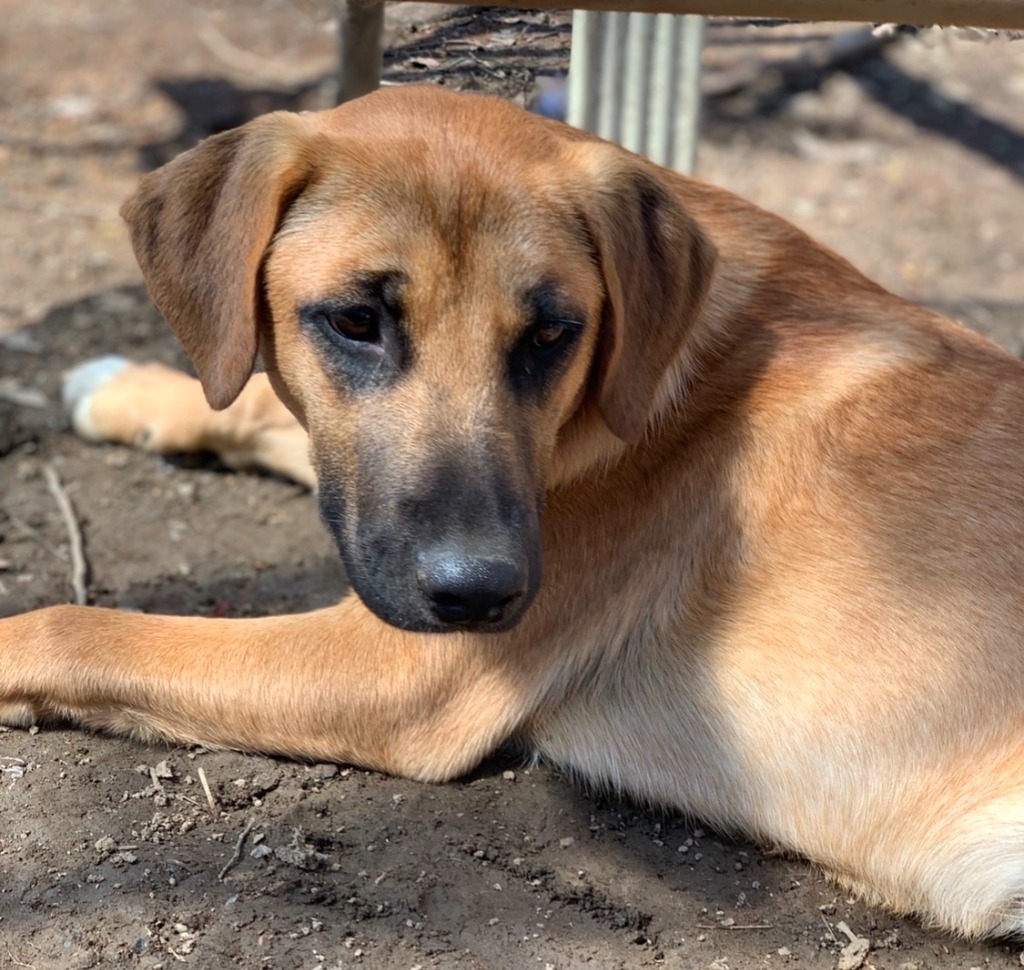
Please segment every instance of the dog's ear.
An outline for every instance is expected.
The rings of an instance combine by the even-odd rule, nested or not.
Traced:
[[[263,116],[235,130],[211,137],[142,180],[136,193],[122,206],[121,213],[129,226],[133,247],[152,297],[192,359],[210,405],[218,410],[235,400],[252,371],[257,353],[260,304],[259,279],[262,259],[286,209],[312,176],[310,122],[301,116],[280,112]]]
[[[698,318],[711,282],[717,252],[694,219],[686,212],[671,184],[672,176],[652,164],[610,145],[589,146],[589,200],[585,205],[584,218],[595,246],[606,294],[594,372],[599,410],[609,428],[623,441],[638,441],[646,428],[660,382],[682,350]]]

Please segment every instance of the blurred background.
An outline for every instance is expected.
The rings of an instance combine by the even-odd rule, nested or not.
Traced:
[[[855,25],[742,26],[712,19],[708,27],[704,63],[705,108],[698,173],[784,215],[833,246],[886,286],[990,327],[1018,350],[1024,247],[1024,45],[977,32],[926,29],[845,59],[835,39]],[[55,304],[138,280],[116,212],[138,175],[203,137],[275,108],[328,108],[336,91],[336,5],[325,0],[49,0],[42,4],[0,0],[0,332],[36,321]],[[390,83],[415,81],[491,91],[534,105],[567,67],[569,14],[401,3],[388,5],[385,78]]]

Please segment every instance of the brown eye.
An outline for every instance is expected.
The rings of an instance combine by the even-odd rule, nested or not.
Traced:
[[[354,307],[341,310],[333,310],[325,314],[326,319],[331,328],[336,332],[347,339],[358,342],[377,342],[380,336],[379,321],[376,311],[369,307]]]
[[[563,340],[569,330],[565,323],[558,321],[553,321],[533,330],[532,341],[535,346],[541,349],[550,349]]]

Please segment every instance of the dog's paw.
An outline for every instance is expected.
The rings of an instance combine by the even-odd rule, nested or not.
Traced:
[[[117,356],[107,356],[83,363],[65,374],[63,398],[75,431],[86,440],[118,443],[161,453],[188,451],[200,448],[211,412],[197,380],[171,367],[155,362],[136,363]]]
[[[63,374],[62,400],[76,433],[89,440],[106,440],[107,436],[95,424],[92,414],[94,397],[115,378],[134,365],[128,359],[114,355],[107,355],[80,364]]]

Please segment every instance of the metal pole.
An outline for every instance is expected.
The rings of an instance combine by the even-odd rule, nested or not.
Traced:
[[[568,122],[688,174],[693,172],[699,131],[701,57],[704,32],[703,17],[613,13],[577,10],[574,14],[569,89]]]
[[[379,87],[382,69],[382,43],[384,4],[383,0],[338,0],[339,42],[340,61],[338,103],[342,103],[372,92]]]
[[[569,123],[584,130],[595,131],[599,107],[599,87],[597,83],[601,64],[601,53],[600,44],[602,15],[584,10],[575,10],[573,14],[567,113],[566,117]]]
[[[682,49],[677,94],[674,100],[674,132],[673,147],[670,165],[678,171],[688,174],[695,172],[700,126],[701,104],[700,78],[702,54],[705,30],[705,20],[702,16],[688,15],[682,18]]]

